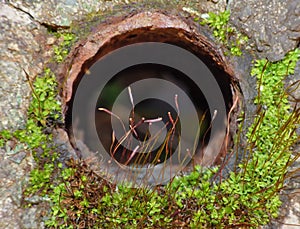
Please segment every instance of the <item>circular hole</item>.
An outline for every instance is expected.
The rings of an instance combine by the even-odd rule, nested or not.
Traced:
[[[198,164],[206,166],[220,163],[220,159],[225,156],[227,149],[224,148],[224,141],[227,128],[227,115],[232,104],[231,76],[221,69],[212,58],[199,47],[180,37],[171,30],[167,30],[162,39],[161,31],[150,31],[148,35],[134,30],[133,36],[125,34],[131,38],[129,44],[125,44],[121,37],[111,39],[110,47],[106,44],[99,50],[98,54],[84,63],[81,71],[73,85],[73,95],[68,105],[66,116],[67,126],[70,136],[74,143],[81,151],[83,158],[93,161],[94,169],[111,174],[116,182],[126,180],[151,184],[157,184],[166,182],[179,172]],[[160,35],[155,36],[156,32]]]
[[[122,117],[123,123],[119,126],[120,130],[115,134],[122,133],[117,136],[108,135],[107,133],[112,133],[113,129],[111,123],[111,114],[107,112],[100,112],[96,108],[95,115],[95,120],[98,138],[103,144],[106,152],[110,152],[115,159],[121,163],[128,163],[133,150],[126,150],[121,145],[116,149],[118,141],[113,142],[113,137],[120,139],[127,133],[122,130],[122,124],[126,126],[126,120],[130,128],[128,128],[133,130],[132,137],[141,142],[152,145],[153,150],[149,150],[145,156],[146,152],[136,153],[129,163],[162,163],[172,155],[178,144],[178,140],[180,136],[180,120],[176,108],[175,93],[171,90],[158,90],[155,79],[163,80],[167,82],[171,82],[181,88],[193,103],[197,112],[197,121],[202,123],[202,133],[199,137],[198,143],[202,142],[204,133],[207,132],[205,137],[209,137],[208,123],[210,123],[210,115],[207,102],[204,96],[195,83],[184,74],[176,69],[161,65],[155,64],[143,64],[128,68],[115,75],[104,87],[97,101],[97,108],[102,107],[112,111],[115,104],[115,114]],[[136,104],[134,104],[135,97],[142,97],[145,90],[154,91],[153,96],[160,98],[167,96],[174,97],[173,106],[160,99],[154,98],[147,98],[142,100]],[[135,82],[141,81],[148,79],[146,87],[141,87],[136,90],[131,89],[130,94],[126,93],[123,94],[124,98],[120,98],[116,104],[116,101],[121,92]],[[162,128],[166,128],[167,133],[173,133],[167,144],[163,147],[155,147],[157,140],[161,137]],[[132,144],[134,139],[128,137],[126,141],[127,145]],[[156,120],[161,118],[161,122],[145,122],[145,120]],[[172,121],[176,120],[178,118],[177,122],[174,126]],[[114,127],[117,129],[119,119]],[[112,145],[114,149],[111,153]],[[164,143],[164,141],[157,141],[159,142]],[[185,109],[185,105],[181,108]]]

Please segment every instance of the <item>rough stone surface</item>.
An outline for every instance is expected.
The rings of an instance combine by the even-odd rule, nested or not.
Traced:
[[[30,74],[32,80],[35,75],[42,71],[43,56],[42,52],[43,48],[37,39],[44,33],[39,24],[31,20],[31,18],[26,14],[11,7],[6,4],[0,2],[0,78],[1,82],[0,87],[0,129],[6,129],[15,130],[24,126],[31,92],[29,84],[24,73],[23,69]]]
[[[283,1],[273,0],[239,0],[237,1],[231,1],[230,8],[232,22],[251,39],[255,43],[259,56],[268,58],[271,61],[278,61],[284,57],[285,53],[295,48],[300,40],[300,7],[299,0],[287,0]]]
[[[0,217],[0,228],[6,229],[37,228],[42,228],[43,224],[39,215],[41,215],[42,209],[35,206],[29,208],[25,208],[22,205],[22,195],[24,184],[28,181],[28,177],[29,173],[33,168],[35,164],[33,158],[26,154],[26,158],[21,161],[17,163],[11,159],[15,156],[26,153],[22,150],[22,146],[19,146],[19,150],[16,150],[17,147],[11,150],[8,146],[6,151],[0,149]]]
[[[265,229],[294,229],[299,228],[300,224],[300,170],[299,172],[300,164],[300,158],[294,162],[292,166],[289,169],[290,174],[285,182],[285,186],[281,192],[280,198],[283,204],[280,208],[279,214],[278,218],[272,220],[268,225],[263,227]],[[295,155],[300,152],[300,147],[298,146],[295,150]]]
[[[295,74],[288,77],[287,78],[286,80],[287,90],[291,98],[291,101],[292,105],[298,105],[296,106],[300,107],[299,100],[300,102],[300,62],[298,62],[295,68]],[[300,125],[299,127],[299,135],[300,133]],[[298,104],[295,103],[298,101]],[[299,150],[298,152],[300,152]],[[299,47],[300,49],[300,46]]]
[[[44,64],[49,58],[51,53],[47,52],[47,46],[45,41],[47,40],[47,29],[35,21],[27,14],[10,6],[3,1],[0,1],[0,82],[0,130],[7,129],[13,131],[17,129],[24,128],[27,116],[27,109],[29,104],[31,93],[31,89],[24,70],[28,73],[30,80],[33,81],[35,76],[43,71]],[[15,145],[11,142],[7,142],[4,148],[0,150],[0,228],[7,228],[11,229],[20,228],[42,228],[43,226],[41,215],[42,209],[36,205],[30,208],[25,208],[22,204],[22,193],[24,186],[28,179],[29,173],[32,169],[34,165],[34,161],[29,152],[25,150],[24,146],[20,144]]]
[[[60,162],[64,163],[65,160],[73,158],[74,159],[78,158],[77,157],[77,154],[74,149],[70,143],[70,141],[68,135],[65,130],[58,128],[59,129],[54,129],[52,133],[55,145],[57,146],[57,150],[60,154],[60,158],[62,161]]]
[[[195,10],[200,13],[215,12],[215,13],[224,11],[225,10],[227,5],[226,0],[182,0],[181,3],[183,8],[185,8]]]
[[[0,121],[0,130],[7,129],[13,130],[24,127],[31,92],[23,68],[29,74],[32,80],[37,74],[42,72],[45,63],[51,55],[47,47],[55,44],[55,38],[49,35],[46,27],[55,28],[69,27],[73,21],[82,19],[88,14],[99,11],[106,12],[112,11],[116,5],[125,5],[131,2],[142,3],[148,1],[115,0],[109,1],[85,0],[52,0],[48,1],[36,0],[0,0]],[[236,26],[250,37],[257,49],[257,55],[274,61],[282,58],[286,52],[296,47],[300,36],[300,7],[299,0],[287,0],[283,1],[273,0],[229,0],[232,14],[232,21]],[[25,209],[22,205],[22,189],[28,180],[29,172],[34,166],[34,160],[22,145],[11,146],[9,141],[4,148],[0,149],[0,228],[44,228],[43,216],[47,210],[38,205],[40,201],[36,196],[32,198],[33,207]],[[280,217],[264,228],[296,228],[300,218],[300,173],[295,173],[286,182],[286,187],[282,192],[283,205],[280,212]],[[178,0],[178,8],[188,7],[186,12],[194,10],[204,13],[210,11],[217,12],[226,9],[226,0],[192,0],[188,1]],[[65,158],[69,152],[75,157],[75,153],[69,143],[66,133],[62,130],[57,130],[54,134],[60,151]],[[233,60],[234,66],[240,76],[244,76],[245,72],[249,72],[251,56],[244,56],[243,59]],[[247,103],[251,104],[251,100],[253,79],[240,77],[243,93],[248,98]],[[300,77],[300,63],[298,63],[295,76],[289,78],[288,83],[296,82]],[[292,166],[291,170],[299,168],[300,164],[299,160]],[[295,97],[299,99],[299,88],[293,92]],[[254,108],[249,105],[250,112]],[[294,152],[300,152],[298,147]],[[155,0],[159,2],[171,2]]]
[[[87,0],[89,1],[81,0],[65,0],[67,1],[53,0],[47,1],[47,4],[42,0],[33,1],[29,0],[9,0],[8,2],[13,6],[25,12],[36,20],[42,23],[56,27],[66,27],[70,26],[71,22],[79,19],[84,15],[91,12],[96,12],[100,10],[105,10],[112,6],[111,1],[107,1]]]
[[[44,24],[55,27],[69,27],[74,20],[80,20],[88,14],[98,12],[103,12],[112,11],[115,6],[125,6],[129,4],[142,4],[150,1],[144,0],[113,0],[109,1],[101,0],[68,0],[64,1],[58,0],[49,0],[46,5],[44,0],[40,0],[8,0],[10,5],[25,12],[32,17],[37,21]],[[199,1],[193,0],[188,1],[184,0],[180,0],[176,2],[166,1],[152,0],[153,4],[174,4],[180,6],[188,6],[192,7],[196,10],[200,10],[201,12],[205,12],[212,11],[217,12],[225,10],[226,4],[226,0],[211,0],[213,1],[201,0]]]

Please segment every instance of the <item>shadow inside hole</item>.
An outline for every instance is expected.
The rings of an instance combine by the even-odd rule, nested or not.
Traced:
[[[108,82],[100,93],[95,111],[95,121],[98,137],[106,152],[120,163],[128,165],[139,165],[164,163],[177,149],[180,139],[181,126],[179,118],[176,122],[178,115],[175,105],[175,95],[173,91],[164,90],[156,93],[157,85],[151,83],[141,90],[152,90],[157,98],[152,98],[148,98],[134,105],[133,109],[130,104],[124,107],[124,112],[128,112],[127,120],[123,120],[123,125],[131,125],[131,128],[137,125],[130,136],[125,139],[116,139],[115,135],[111,122],[114,115],[121,116],[122,110],[117,114],[113,114],[106,112],[99,112],[99,107],[112,111],[115,102],[122,91],[135,82],[141,81],[147,79],[160,79],[171,82],[184,91],[193,104],[198,116],[198,123],[192,124],[201,126],[199,138],[194,140],[197,142],[197,151],[206,144],[209,139],[210,133],[208,127],[211,122],[208,104],[203,94],[196,84],[187,76],[178,70],[167,66],[156,64],[142,64],[133,66],[122,71],[117,74]],[[148,123],[141,123],[144,117],[146,120],[159,118],[160,116],[166,130],[165,138],[158,147],[153,147],[151,142],[143,144],[150,136]],[[140,148],[138,152],[134,150],[134,146],[131,145],[132,137],[136,138],[144,147],[144,149]],[[171,105],[164,101],[157,99],[164,96],[169,93],[169,96],[174,98]],[[134,101],[136,91],[132,91],[132,96]],[[126,136],[126,130],[122,135]],[[179,117],[182,119],[187,117]],[[128,101],[130,97],[128,94]]]
[[[131,137],[135,138],[140,143],[140,147],[134,152],[125,146],[130,146],[131,140],[129,136],[126,140],[127,145],[125,144],[118,145],[118,141],[114,142],[111,148],[111,156],[120,163],[122,164],[134,166],[142,166],[148,164],[156,165],[157,164],[162,163],[170,158],[177,149],[180,138],[181,127],[179,118],[177,119],[178,115],[172,106],[165,102],[157,99],[147,99],[135,105],[134,111],[131,112],[131,117],[128,124],[132,131]],[[146,122],[157,118],[157,117],[161,118],[162,125],[154,130],[153,126],[158,124],[154,122]],[[165,136],[160,136],[163,129],[167,130]],[[174,117],[173,123],[169,118]],[[101,135],[99,131],[97,135]],[[163,137],[161,141],[158,140]],[[160,145],[156,146],[158,142]]]
[[[222,142],[225,140],[217,136],[211,136],[211,131],[208,127],[211,122],[210,115],[207,103],[201,91],[200,92],[196,85],[187,81],[188,79],[184,74],[168,67],[157,65],[153,68],[153,65],[149,64],[145,65],[136,66],[126,69],[118,74],[116,76],[122,73],[124,77],[127,70],[127,77],[119,80],[119,83],[109,89],[112,93],[108,93],[107,100],[111,100],[114,99],[113,94],[123,89],[139,78],[135,73],[146,74],[148,70],[149,72],[153,72],[169,73],[167,74],[161,74],[160,78],[167,80],[171,79],[172,80],[189,95],[196,107],[197,106],[205,115],[205,121],[202,125],[203,129],[202,138],[200,135],[197,148],[197,159],[196,161],[201,163],[203,149],[212,138],[215,141]],[[231,81],[232,77],[218,66],[218,64],[212,59],[210,55],[205,54],[201,48],[183,40],[179,42],[174,40],[173,32],[170,37],[171,41],[167,41],[167,43],[178,45],[193,53],[204,62],[213,74],[222,92],[223,98],[214,98],[217,99],[225,99],[226,113],[228,113],[232,104],[232,94]],[[76,91],[76,89],[85,73],[85,69],[87,69],[97,62],[98,57],[96,55],[93,60],[89,60],[87,66],[82,66],[83,71],[78,76],[73,85],[73,93],[72,100],[67,105],[68,107],[65,118],[66,122],[66,126],[70,139],[73,144],[74,148],[76,148],[76,140],[74,140],[73,135],[72,110],[73,102]],[[101,132],[106,133],[103,139],[104,142],[108,142],[111,144],[104,144],[106,152],[110,153],[113,145],[112,143],[112,135],[111,128],[106,128],[105,126],[97,125],[97,133]],[[92,134],[88,130],[82,135],[84,136],[81,140],[85,143],[88,138],[91,141],[99,141],[99,137]],[[86,128],[80,128],[87,124],[79,120],[78,125],[74,128],[79,129],[88,129]],[[102,117],[104,121],[110,122],[111,117],[108,114],[108,118]],[[115,43],[109,46],[109,50],[116,48],[114,45],[119,43]],[[97,152],[98,150],[90,146],[89,151]],[[133,36],[134,39],[143,40],[140,36]],[[225,152],[220,153],[221,156],[226,154],[227,149],[221,149]],[[95,108],[95,114],[97,115],[97,108],[102,106],[98,104]],[[220,160],[216,160],[214,164],[219,164]],[[198,115],[202,119],[203,113]],[[145,90],[151,90],[151,88],[145,88]],[[217,151],[212,148],[210,151]],[[148,36],[144,40],[148,41]],[[134,43],[137,41],[131,41]],[[175,74],[171,73],[175,71]],[[89,98],[83,98],[87,100]],[[95,122],[96,124],[97,117],[96,118]],[[227,117],[223,117],[227,120]],[[165,35],[165,30],[163,30]]]

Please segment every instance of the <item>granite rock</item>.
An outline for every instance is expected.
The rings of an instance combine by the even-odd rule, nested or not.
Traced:
[[[39,42],[41,36],[45,33],[46,29],[41,28],[41,26],[30,18],[27,14],[15,9],[4,3],[0,3],[0,79],[1,83],[0,88],[0,130],[4,129],[15,130],[24,127],[26,119],[27,109],[29,104],[31,92],[30,86],[25,74],[24,69],[30,76],[30,80],[33,80],[34,76],[41,72],[43,67],[44,57],[42,43]]]
[[[230,7],[231,15],[231,21],[236,27],[247,35],[255,45],[259,57],[268,59],[271,61],[277,61],[283,58],[287,52],[294,49],[299,44],[300,38],[300,7],[299,0],[287,0],[283,1],[273,0],[239,0],[235,1],[231,1]]]
[[[48,33],[46,29],[63,29],[71,26],[72,22],[81,20],[90,14],[100,11],[111,11],[118,5],[134,4],[148,2],[144,0],[114,0],[110,1],[100,0],[51,0],[47,1],[37,0],[0,0],[0,121],[0,130],[6,129],[15,130],[25,126],[27,110],[30,101],[31,91],[24,70],[29,74],[31,80],[44,70],[45,64],[51,56],[51,51],[47,48],[55,43],[55,38]],[[184,7],[204,13],[211,11],[216,12],[223,11],[227,8],[231,10],[231,22],[241,31],[248,35],[256,50],[254,50],[256,56],[274,61],[282,59],[285,54],[299,45],[300,31],[300,7],[299,0],[235,0],[231,1],[221,0],[178,0],[178,7]],[[40,199],[32,200],[33,207],[24,209],[22,205],[22,190],[27,181],[35,162],[29,152],[23,150],[21,145],[18,150],[7,147],[0,150],[0,228],[44,228],[42,215],[45,210],[39,205]],[[286,181],[287,189],[283,190],[282,200],[284,201],[280,214],[280,220],[285,224],[274,222],[264,228],[288,228],[288,224],[299,223],[300,212],[299,205],[299,173]],[[66,159],[70,156],[77,157],[68,141],[68,137],[63,130],[55,130],[55,142]],[[253,78],[247,77],[240,77],[242,87],[250,113],[256,108],[251,104],[253,96],[251,85],[255,83]],[[242,58],[232,60],[234,66],[239,75],[245,76],[245,72],[249,72],[252,57],[246,55]],[[298,63],[296,73],[288,79],[286,83],[292,83],[298,81],[300,74],[300,63]],[[291,169],[300,168],[298,160]],[[299,89],[292,92],[299,99]]]

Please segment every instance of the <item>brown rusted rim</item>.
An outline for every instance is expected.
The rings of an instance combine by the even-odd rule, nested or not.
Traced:
[[[141,42],[163,42],[177,45],[192,52],[201,58],[205,62],[211,61],[209,65],[213,65],[226,73],[230,77],[232,81],[236,81],[232,68],[226,59],[219,45],[217,45],[211,40],[203,35],[196,26],[189,25],[187,21],[181,17],[172,15],[167,15],[157,12],[143,12],[132,16],[123,20],[120,18],[115,20],[113,24],[109,24],[99,25],[95,32],[82,41],[79,41],[75,47],[73,48],[60,72],[59,81],[63,86],[62,96],[64,100],[64,104],[67,104],[71,99],[75,81],[82,76],[91,65],[101,57],[112,51],[125,45]]]
[[[114,50],[124,46],[141,42],[162,42],[176,45],[185,49],[197,55],[210,69],[214,74],[220,76],[217,80],[221,87],[227,103],[227,113],[230,113],[229,122],[228,135],[224,141],[224,146],[230,147],[231,138],[231,134],[235,132],[236,115],[241,109],[240,103],[242,99],[237,80],[232,69],[231,65],[225,57],[220,46],[215,43],[208,37],[203,35],[200,27],[179,16],[158,12],[142,12],[128,17],[115,19],[112,23],[99,25],[87,38],[78,42],[69,55],[62,68],[59,80],[63,88],[62,95],[65,115],[67,113],[69,104],[72,100],[73,93],[81,79],[88,69],[100,58]],[[226,154],[227,149],[223,149],[220,155],[220,158]],[[237,99],[239,102],[237,105],[234,103]],[[221,86],[224,82],[224,88]]]

